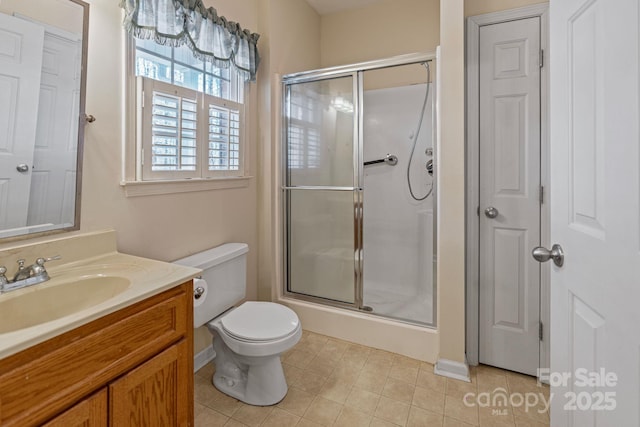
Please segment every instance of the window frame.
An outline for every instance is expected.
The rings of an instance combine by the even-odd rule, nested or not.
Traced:
[[[138,77],[135,73],[136,59],[136,43],[133,37],[123,31],[123,45],[125,57],[123,63],[123,75],[125,79],[123,84],[122,137],[122,150],[123,156],[121,185],[127,197],[200,191],[248,187],[252,177],[248,163],[250,124],[246,112],[250,107],[251,91],[249,82],[240,82],[243,86],[238,92],[244,96],[242,102],[238,103],[209,95],[205,95],[217,100],[219,105],[227,107],[237,107],[240,114],[240,141],[239,166],[238,170],[216,171],[210,175],[195,177],[168,177],[161,179],[143,179],[142,142],[142,116],[138,110],[143,101],[143,91],[139,90]],[[201,93],[178,85],[169,85],[173,87]],[[208,148],[208,143],[200,145]]]

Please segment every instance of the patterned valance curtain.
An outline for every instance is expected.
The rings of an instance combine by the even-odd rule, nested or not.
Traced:
[[[257,48],[258,34],[242,29],[239,24],[227,20],[218,14],[213,7],[206,8],[201,0],[122,0],[121,6],[125,11],[124,28],[136,38],[152,39],[163,45],[178,46],[187,45],[198,59],[210,62],[220,68],[234,67],[248,81],[255,81],[259,58]]]

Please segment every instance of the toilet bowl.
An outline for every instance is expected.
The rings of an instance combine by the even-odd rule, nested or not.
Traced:
[[[246,255],[248,248],[247,244],[229,243],[179,260],[174,263],[203,269],[202,277],[195,280],[194,288],[199,289],[194,295],[194,327],[199,327],[206,324],[213,337],[215,372],[212,380],[215,387],[222,392],[239,400],[252,405],[265,406],[276,404],[284,398],[287,392],[287,386],[280,358],[281,354],[294,346],[301,338],[302,330],[298,317],[291,309],[279,304],[268,302],[245,302],[234,308],[246,296]]]
[[[208,330],[214,335],[213,346],[216,354],[215,361],[216,369],[213,380],[214,384],[220,391],[248,404],[263,406],[276,404],[284,398],[287,392],[287,386],[279,355],[291,348],[299,341],[302,331],[296,314],[285,306],[268,302],[246,302],[241,305],[207,323]]]

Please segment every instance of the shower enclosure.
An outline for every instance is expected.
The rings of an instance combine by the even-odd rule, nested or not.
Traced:
[[[435,201],[436,186],[434,169],[435,113],[435,86],[431,80],[435,55],[416,54],[347,66],[298,73],[284,76],[283,195],[285,296],[366,312],[419,325],[435,326]]]

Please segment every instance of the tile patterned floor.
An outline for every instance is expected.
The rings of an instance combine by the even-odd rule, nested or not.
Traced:
[[[315,426],[377,427],[394,426],[465,427],[469,426],[492,427],[536,427],[549,426],[549,416],[541,401],[549,397],[549,387],[539,387],[534,378],[482,365],[472,369],[472,382],[468,383],[437,376],[433,373],[433,365],[402,356],[305,331],[300,342],[281,357],[290,390],[283,401],[272,407],[258,407],[247,405],[217,391],[210,382],[215,368],[211,362],[195,374],[195,423],[197,427],[230,426],[310,427]],[[479,402],[479,405],[465,405],[465,394],[469,403]],[[484,405],[492,400],[495,406]],[[529,408],[523,401],[529,399]]]

